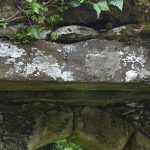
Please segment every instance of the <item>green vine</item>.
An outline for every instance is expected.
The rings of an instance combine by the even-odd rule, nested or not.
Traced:
[[[12,19],[15,20],[18,16],[16,15],[20,14],[25,15],[28,21],[27,24],[28,27],[24,30],[19,33],[15,33],[15,39],[19,39],[17,40],[24,43],[27,42],[31,39],[40,39],[39,34],[44,30],[46,26],[53,26],[63,21],[63,17],[62,17],[65,11],[69,8],[73,7],[77,7],[83,3],[89,3],[94,6],[93,7],[97,14],[97,17],[98,19],[102,11],[110,11],[109,6],[112,5],[116,6],[117,7],[121,10],[122,10],[123,4],[123,0],[99,0],[97,1],[89,0],[48,0],[45,2],[40,1],[42,0],[26,0],[22,2],[17,4],[18,9],[19,9],[17,13],[11,17],[0,20],[0,26],[4,28],[6,28],[6,27]],[[53,31],[51,37],[54,41],[55,37],[55,33]],[[54,10],[53,13],[49,14],[51,8],[52,9]]]

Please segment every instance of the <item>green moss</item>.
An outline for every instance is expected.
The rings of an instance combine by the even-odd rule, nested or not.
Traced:
[[[150,139],[142,134],[143,133],[136,132],[136,133],[132,135],[128,142],[128,143],[125,148],[125,150],[135,150],[146,149],[150,149]]]
[[[46,102],[59,104],[86,105],[103,105],[115,103],[119,103],[117,102],[123,103],[127,101],[133,101],[136,99],[137,101],[141,101],[145,99],[150,99],[150,85],[146,84],[138,83],[128,83],[124,84],[118,83],[78,83],[74,82],[64,83],[53,82],[43,81],[0,81],[0,97],[1,101],[22,102]]]
[[[68,140],[69,141],[79,145],[85,149],[88,150],[104,150],[104,148],[97,140],[93,139],[91,141],[87,141],[86,138],[83,138],[87,136],[86,135],[80,134],[80,135],[69,137]]]
[[[7,18],[11,16],[13,15],[11,14],[15,14],[17,10],[13,5],[8,4],[4,3],[6,4],[0,4],[0,10],[1,8],[0,13],[0,20],[6,18]]]
[[[41,116],[38,120],[35,127],[35,131],[28,142],[28,149],[30,150],[34,150],[47,145],[51,143],[54,143],[58,141],[59,140],[64,139],[69,136],[71,135],[72,131],[72,120],[73,116],[72,112],[68,111],[60,112],[55,111],[51,111]]]
[[[78,119],[77,117],[74,131],[73,136],[69,138],[72,142],[76,143],[89,150],[116,150],[123,149],[124,145],[127,143],[128,139],[133,132],[133,127],[129,125],[128,124],[127,122],[123,121],[119,118],[109,113],[98,110],[100,109],[86,107],[78,116]]]

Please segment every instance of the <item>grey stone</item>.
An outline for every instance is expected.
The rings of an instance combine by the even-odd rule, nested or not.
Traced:
[[[127,106],[133,107],[137,107],[138,103],[134,102],[130,103],[128,103]]]
[[[122,26],[114,28],[109,31],[108,32],[106,35],[107,38],[111,39],[115,36],[120,36],[121,35],[121,31],[125,30],[127,27],[125,26]]]
[[[99,33],[95,30],[94,29],[82,26],[72,25],[68,26],[66,26],[56,29],[55,32],[57,39],[57,41],[62,42],[68,42],[66,43],[81,41],[91,39],[98,37]]]
[[[123,43],[117,41],[113,41],[97,39],[93,39],[72,44],[58,44],[54,42],[42,41],[32,42],[26,45],[18,45],[5,41],[0,41],[0,79],[14,80],[15,79],[19,80],[26,79],[31,80],[35,79],[39,80],[66,81],[76,81],[85,82],[83,81],[96,82],[100,81],[107,82],[135,82],[148,80],[150,77],[150,68],[149,49],[141,45],[126,45]]]
[[[52,32],[52,30],[45,30],[41,31],[41,33],[39,35],[39,39],[46,40],[50,39],[50,36]]]
[[[0,141],[0,149],[2,150],[4,147],[4,145],[2,141]]]

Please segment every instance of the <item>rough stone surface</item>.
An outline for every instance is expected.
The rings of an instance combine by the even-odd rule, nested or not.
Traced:
[[[8,79],[10,80],[15,79],[19,80],[24,79],[34,80],[35,79],[46,80],[69,81],[89,81],[120,82],[125,82],[140,81],[149,80],[150,74],[150,67],[149,50],[145,47],[141,45],[123,45],[125,44],[117,41],[112,41],[96,39],[86,41],[73,44],[58,44],[53,42],[41,41],[33,42],[30,44],[21,46],[5,41],[0,41],[0,79]]]
[[[2,150],[34,150],[41,147],[54,142],[61,139],[67,138],[73,142],[78,144],[84,147],[88,150],[99,150],[100,147],[103,150],[107,149],[110,150],[123,150],[127,148],[126,150],[144,150],[142,149],[150,150],[150,140],[145,134],[150,131],[146,129],[140,133],[140,127],[136,128],[137,127],[131,125],[131,121],[128,120],[121,117],[116,116],[112,113],[97,107],[78,106],[56,105],[51,104],[47,103],[37,103],[39,102],[31,103],[7,103],[0,104],[0,145]],[[108,104],[107,109],[111,108]],[[143,100],[143,106],[145,103]]]
[[[150,150],[150,145],[149,147],[150,143],[149,145],[150,142],[149,139],[145,137],[141,134],[139,133],[134,134],[131,138],[131,139],[127,145],[126,146],[124,150]]]
[[[147,23],[143,23],[141,24],[130,24],[123,26],[121,26],[114,28],[103,34],[106,39],[112,40],[116,40],[121,41],[127,44],[128,45],[138,44],[139,45],[144,43],[145,46],[149,44],[149,39],[150,35],[149,24]]]
[[[138,102],[136,101],[124,103],[125,104],[118,104],[110,105],[105,107],[101,107],[102,110],[112,113],[124,119],[129,121],[132,125],[138,129],[146,135],[148,136],[146,137],[150,137],[150,116],[150,101],[148,100],[144,100],[146,101]]]
[[[52,110],[54,111],[47,112],[40,116],[37,121],[33,134],[30,138],[29,142],[28,147],[29,150],[33,150],[46,145],[50,143],[54,143],[59,139],[64,139],[72,134],[73,124],[72,125],[73,119],[73,113],[69,110],[62,111]]]
[[[150,105],[148,88],[145,87],[146,90],[139,91],[135,89],[128,88],[124,91],[118,90],[119,86],[115,89],[111,89],[107,86],[99,92],[98,87],[96,91],[82,89],[70,91],[76,87],[68,88],[65,92],[60,88],[59,94],[55,93],[55,89],[44,88],[43,84],[42,92],[26,88],[21,91],[16,87],[12,86],[17,90],[12,89],[8,82],[4,87],[3,83],[0,92],[0,150],[33,150],[54,142],[58,140],[66,138],[90,150],[150,150]],[[0,42],[0,80],[46,80],[57,81],[102,82],[135,82],[150,81],[150,64],[149,39],[150,35],[149,31],[149,25],[144,27],[141,24],[141,27],[128,30],[127,26],[123,26],[115,28],[109,31],[106,36],[101,36],[102,39],[90,39],[98,37],[98,33],[93,29],[77,26],[63,27],[56,30],[58,41],[66,43],[72,43],[74,44],[58,44],[54,42],[42,41],[43,40],[35,41],[25,45],[22,45],[2,39]],[[117,25],[123,25],[129,23],[138,23],[144,21],[149,21],[149,9],[144,9],[139,4],[143,0],[126,0],[124,6],[122,13],[117,8],[112,7],[110,13],[106,13],[102,12],[100,19],[97,20],[96,13],[91,6],[86,4],[75,8],[69,9],[64,16],[64,23],[86,24],[95,28],[100,29],[104,27],[111,28]],[[16,0],[5,0],[0,3],[0,19],[13,17],[14,14],[18,19],[14,22],[20,22],[22,17],[18,9],[15,4]],[[12,35],[12,29],[9,27],[5,29],[0,29],[0,37],[7,37]],[[47,29],[40,34],[41,39],[47,39],[51,31]],[[47,100],[50,99],[59,102],[54,104]],[[72,105],[63,105],[70,100]],[[103,102],[97,103],[95,102],[101,98]],[[79,102],[85,97],[87,101],[81,101],[82,105]],[[135,91],[136,97],[133,102],[133,96]],[[112,95],[109,101],[107,95]],[[44,101],[39,102],[37,97]],[[138,41],[134,42],[134,36],[136,41],[138,35]],[[91,99],[93,95],[95,96],[95,100]],[[9,23],[14,24],[13,19]],[[13,29],[20,28],[13,26]],[[145,33],[142,31],[146,27]],[[74,43],[82,40],[82,42]],[[144,45],[141,41],[145,41]],[[2,88],[7,86],[10,88]],[[31,99],[27,99],[29,95]],[[13,100],[9,101],[13,96]],[[130,39],[130,42],[125,42]]]
[[[59,28],[56,31],[55,29],[55,33],[57,37],[57,41],[62,42],[68,42],[68,43],[80,41],[91,39],[93,39],[97,37],[98,37],[99,33],[95,30],[91,28],[86,27],[82,26],[72,25],[71,26],[67,26]]]
[[[107,38],[111,39],[115,36],[118,36],[122,34],[120,33],[128,27],[125,26],[122,26],[114,28],[109,31],[108,32],[106,35]]]
[[[124,147],[133,131],[133,128],[124,122],[124,123],[120,120],[116,118],[115,118],[111,115],[98,109],[85,108],[81,113],[79,119],[78,117],[79,121],[76,128],[78,129],[74,130],[77,132],[76,135],[79,140],[79,142],[82,146],[82,143],[87,143],[86,148],[89,149],[93,149],[98,150],[102,149],[113,150],[122,150]]]

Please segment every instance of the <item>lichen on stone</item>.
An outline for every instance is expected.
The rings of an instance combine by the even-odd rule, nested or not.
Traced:
[[[5,75],[6,78],[16,75],[27,79],[30,76],[36,77],[42,75],[40,74],[45,74],[45,75],[54,79],[54,80],[61,79],[64,81],[72,81],[74,80],[72,74],[72,72],[66,70],[62,72],[63,68],[59,63],[58,63],[56,58],[53,57],[53,55],[46,55],[45,52],[42,51],[37,48],[33,47],[29,57],[27,60],[27,55],[26,50],[23,49],[9,43],[0,43],[0,57],[4,58],[5,60],[5,64],[11,66],[7,71]]]
[[[85,59],[86,63],[87,69],[88,74],[93,76],[100,77],[100,79],[101,81],[106,80],[111,80],[111,78],[113,78],[118,70],[121,69],[120,63],[121,59],[119,56],[118,52],[113,52],[103,51],[101,52],[95,51],[91,52],[89,52],[86,56],[86,61]]]

